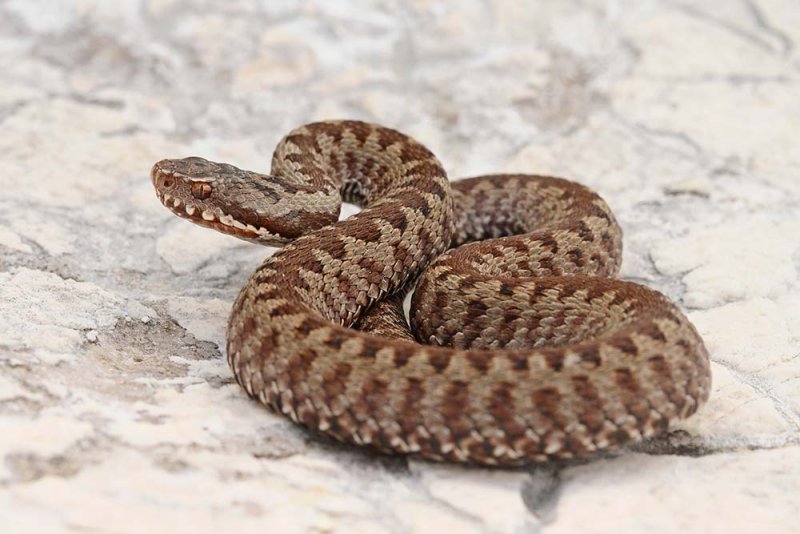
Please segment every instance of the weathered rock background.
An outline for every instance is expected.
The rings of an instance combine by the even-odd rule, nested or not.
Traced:
[[[781,532],[799,528],[800,491],[800,7],[795,0],[694,1],[372,1],[4,0],[0,10],[0,532],[17,532],[577,532]],[[617,212],[626,233],[624,276],[658,288],[682,304],[706,340],[714,361],[713,398],[699,414],[666,438],[579,464],[501,471],[444,466],[375,456],[317,439],[250,401],[233,382],[222,353],[227,309],[247,276],[269,251],[177,220],[157,202],[147,174],[156,159],[194,154],[266,170],[272,148],[284,132],[311,119],[357,117],[397,127],[425,142],[444,161],[452,177],[507,170],[560,174],[599,190]]]

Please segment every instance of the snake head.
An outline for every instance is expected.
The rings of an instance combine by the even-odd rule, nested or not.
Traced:
[[[246,240],[279,247],[311,230],[336,221],[339,209],[338,200],[329,203],[332,211],[312,221],[305,220],[306,214],[299,209],[293,209],[293,204],[303,200],[303,196],[320,194],[316,192],[305,192],[303,186],[287,184],[285,180],[240,169],[230,164],[213,162],[199,157],[190,157],[181,159],[167,159],[156,162],[151,171],[151,178],[159,200],[174,213],[195,223]],[[322,199],[324,205],[329,195],[325,195]]]

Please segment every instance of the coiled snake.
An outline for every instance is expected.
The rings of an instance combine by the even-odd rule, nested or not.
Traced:
[[[150,174],[160,200],[181,218],[262,244],[285,245],[252,274],[233,305],[227,332],[227,358],[237,380],[251,396],[302,425],[346,442],[430,459],[500,465],[574,457],[639,440],[665,430],[670,423],[693,414],[709,395],[710,382],[708,355],[701,339],[686,317],[660,293],[613,277],[619,271],[622,233],[604,200],[585,187],[557,178],[523,175],[486,176],[449,183],[441,164],[427,148],[395,130],[356,121],[326,121],[306,125],[289,133],[275,149],[270,176],[195,157],[157,162]],[[406,290],[419,277],[410,315],[411,334],[400,307]],[[337,223],[342,200],[362,205],[362,212]]]

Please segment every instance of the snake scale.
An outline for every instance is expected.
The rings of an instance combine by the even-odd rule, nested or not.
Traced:
[[[227,357],[236,379],[250,396],[306,427],[346,442],[429,459],[492,465],[506,465],[583,456],[604,448],[627,444],[666,430],[671,423],[694,413],[710,394],[709,356],[699,335],[681,311],[659,292],[614,277],[620,268],[622,233],[607,204],[591,190],[564,179],[526,175],[494,175],[449,182],[442,165],[426,147],[398,131],[358,121],[323,121],[299,127],[283,138],[274,152],[269,176],[196,157],[156,162],[150,175],[160,200],[178,216],[250,241],[284,247],[259,265],[237,297],[228,322]],[[342,200],[363,206],[361,212],[338,222]],[[408,329],[402,308],[403,296],[416,280]]]

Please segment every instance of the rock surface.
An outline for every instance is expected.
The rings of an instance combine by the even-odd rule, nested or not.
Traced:
[[[0,529],[4,532],[534,532],[788,532],[796,528],[800,497],[800,47],[800,10],[793,0],[694,2],[472,0],[461,2],[294,1],[78,0],[5,0],[0,6],[0,374]],[[511,170],[569,176],[598,190],[614,208],[626,232],[624,276],[658,288],[683,306],[706,340],[713,359],[714,387],[711,400],[699,414],[663,438],[585,462],[506,471],[466,468],[374,456],[313,437],[244,397],[224,362],[224,328],[230,302],[267,250],[195,227],[170,215],[153,195],[147,172],[156,159],[194,154],[266,170],[273,145],[292,127],[311,120],[336,117],[358,118],[398,127],[424,142],[444,161],[452,177]]]

